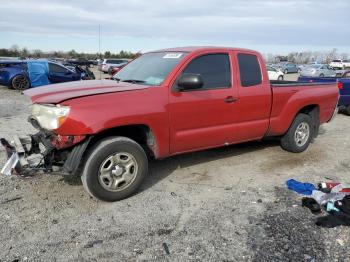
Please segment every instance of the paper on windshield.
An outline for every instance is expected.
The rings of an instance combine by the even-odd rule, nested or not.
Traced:
[[[181,57],[182,55],[182,53],[167,53],[167,54],[162,57],[164,58],[177,59]]]

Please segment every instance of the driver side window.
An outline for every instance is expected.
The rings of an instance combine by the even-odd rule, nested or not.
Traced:
[[[202,89],[229,88],[231,87],[231,74],[229,54],[210,54],[201,56],[194,59],[189,63],[182,73],[185,74],[200,74],[203,80],[204,84]]]

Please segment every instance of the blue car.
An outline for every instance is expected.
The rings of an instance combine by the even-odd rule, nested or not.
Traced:
[[[94,75],[88,68],[84,69],[79,66],[67,66],[48,60],[14,60],[10,61],[0,61],[0,84],[17,90],[23,90],[34,87],[56,83],[81,80],[84,79],[94,79]]]
[[[298,80],[300,82],[337,82],[338,84],[340,97],[339,98],[338,105],[341,109],[345,111],[347,115],[350,115],[350,71],[346,71],[341,74],[341,76],[333,77],[299,77]]]
[[[293,73],[298,73],[299,70],[297,65],[293,63],[289,62],[283,62],[279,64],[278,63],[278,67],[284,74]]]

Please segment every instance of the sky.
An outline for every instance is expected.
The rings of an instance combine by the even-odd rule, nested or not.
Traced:
[[[339,53],[350,53],[350,0],[217,0],[213,1],[205,0],[88,0],[0,0],[0,48],[8,48],[15,44],[22,48],[35,49],[40,49],[44,51],[66,51],[74,49],[80,52],[99,52],[99,24],[101,29],[101,52],[108,51],[117,52],[121,50],[146,52],[151,50],[169,47],[207,45],[241,47],[254,49],[264,53],[283,54],[293,51],[324,51],[337,48]]]

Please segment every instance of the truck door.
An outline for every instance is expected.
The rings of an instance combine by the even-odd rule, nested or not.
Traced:
[[[267,131],[269,126],[270,115],[272,99],[272,92],[263,59],[255,53],[245,52],[240,52],[236,53],[236,58],[237,66],[239,70],[237,82],[239,97],[239,102],[236,106],[239,113],[239,117],[237,121],[239,137],[240,141],[245,141],[258,139],[262,138]]]
[[[235,118],[238,117],[234,113],[235,102],[237,101],[237,88],[234,89],[231,70],[232,66],[230,56],[228,52],[197,55],[186,64],[179,74],[170,92],[169,100],[170,134],[170,150],[171,154],[224,145],[226,143],[232,143],[236,134]],[[187,90],[179,91],[177,88],[177,80],[184,74],[190,73],[201,75],[204,84],[202,88],[194,90]]]

